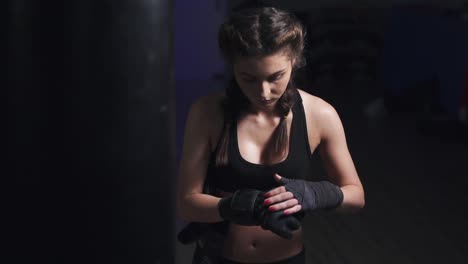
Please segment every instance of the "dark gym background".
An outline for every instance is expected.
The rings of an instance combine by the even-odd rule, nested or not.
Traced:
[[[8,97],[8,110],[7,167],[4,176],[14,175],[15,188],[9,190],[5,202],[12,211],[1,215],[8,219],[5,255],[5,263],[174,263],[174,227],[173,194],[175,162],[175,96],[173,72],[173,2],[168,0],[148,1],[141,0],[85,1],[39,1],[17,0],[4,2],[7,40]]]
[[[183,125],[188,107],[195,98],[214,90],[223,89],[229,75],[217,50],[216,30],[228,13],[246,2],[239,0],[214,0],[202,1],[180,0],[137,0],[51,1],[12,0],[2,2],[5,40],[4,59],[7,71],[4,79],[7,113],[6,159],[2,174],[7,181],[13,176],[13,188],[5,184],[2,219],[6,220],[2,237],[6,244],[1,263],[190,263],[192,247],[180,245],[174,235],[185,223],[175,216],[173,198]],[[466,115],[468,80],[467,32],[468,6],[461,1],[403,1],[391,0],[369,1],[290,1],[262,1],[295,12],[309,29],[307,53],[308,66],[302,70],[297,81],[300,88],[323,98],[335,106],[343,121],[350,150],[366,191],[366,208],[354,215],[320,215],[307,217],[304,223],[308,262],[316,263],[467,263],[468,250],[465,208],[467,181],[467,144]],[[317,173],[324,175],[320,157],[316,156]]]

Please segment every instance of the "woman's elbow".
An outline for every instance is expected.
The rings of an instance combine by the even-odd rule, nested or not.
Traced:
[[[345,198],[341,205],[336,209],[341,212],[354,213],[359,211],[364,208],[366,201],[365,203],[365,198],[363,190],[357,191],[356,190],[352,191],[348,189],[349,190],[345,193],[348,194],[348,198]]]
[[[186,200],[185,198],[181,196],[177,196],[176,201],[176,213],[177,217],[185,221],[189,221],[188,219],[186,205]]]
[[[364,208],[365,206],[365,199],[363,196],[362,199],[361,199],[357,202],[355,206],[355,210],[358,211]]]
[[[362,191],[360,196],[355,203],[354,208],[355,206],[354,211],[359,211],[365,207],[365,203],[366,203],[365,199],[364,192]]]
[[[365,198],[364,192],[361,187],[360,195],[358,195],[357,199],[355,199],[352,205],[353,209],[356,211],[358,211],[364,208],[366,203]]]
[[[361,202],[355,202],[351,203],[343,204],[339,207],[337,209],[338,212],[349,213],[356,213],[363,209],[365,205],[365,202],[363,201]]]
[[[364,208],[366,203],[365,198],[365,193],[363,188],[361,185],[360,191],[361,189],[360,194],[361,192],[359,203],[358,205],[359,209],[363,209]]]

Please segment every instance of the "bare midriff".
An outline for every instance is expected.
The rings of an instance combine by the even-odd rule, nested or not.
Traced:
[[[302,238],[302,230],[300,229],[294,232],[293,239],[289,240],[283,238],[267,230],[263,230],[260,226],[242,226],[234,224],[230,224],[229,230],[223,248],[223,257],[232,260],[240,262],[255,263],[273,262],[285,259],[298,254],[302,251],[303,247]]]
[[[289,258],[298,254],[303,250],[302,233],[302,228],[294,231],[292,240],[285,239],[275,234],[268,230],[264,230],[259,226],[244,226],[231,223],[228,229],[227,235],[224,242],[222,256],[227,259],[239,262],[254,263],[274,262]],[[219,196],[225,196],[229,193],[224,193]]]

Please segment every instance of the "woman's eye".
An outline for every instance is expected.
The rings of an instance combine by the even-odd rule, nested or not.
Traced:
[[[273,82],[278,80],[282,78],[281,77],[284,75],[278,75],[280,76],[276,76],[269,79],[270,82]]]
[[[268,82],[272,82],[280,80],[282,78],[283,74],[281,75],[275,76],[268,79]],[[247,78],[242,79],[245,81],[243,82],[252,83],[256,82],[256,79],[254,78],[251,79]]]

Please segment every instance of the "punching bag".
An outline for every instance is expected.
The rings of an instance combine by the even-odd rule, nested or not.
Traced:
[[[7,3],[8,49],[7,59],[8,69],[7,103],[8,111],[7,169],[15,182],[10,194],[11,244],[15,249],[11,252],[18,263],[173,263],[174,221],[175,121],[172,46],[172,5],[170,0],[150,1],[146,0],[42,1],[12,0]]]

